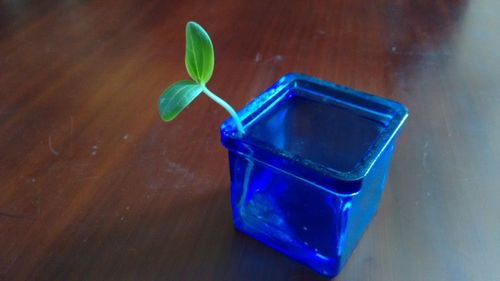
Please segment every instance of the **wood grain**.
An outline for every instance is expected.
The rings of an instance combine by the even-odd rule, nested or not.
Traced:
[[[230,212],[227,156],[219,141],[218,128],[227,113],[205,98],[198,99],[172,123],[161,122],[155,109],[158,96],[169,83],[187,77],[183,62],[185,21],[194,20],[200,22],[211,34],[216,50],[216,68],[209,87],[239,109],[286,72],[301,72],[401,101],[410,108],[410,119],[398,143],[379,212],[337,280],[500,280],[500,172],[500,96],[499,17],[495,16],[500,4],[492,0],[388,1],[337,0],[333,1],[142,1],[136,0],[62,1],[1,1],[0,8],[0,280],[326,280],[309,269],[233,230]]]

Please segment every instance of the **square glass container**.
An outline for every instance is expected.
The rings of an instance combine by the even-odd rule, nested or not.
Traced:
[[[371,95],[301,74],[287,74],[247,105],[238,113],[245,129],[245,134],[239,134],[232,118],[227,119],[221,126],[221,141],[228,150],[231,180],[231,199],[234,225],[236,229],[305,264],[323,275],[335,276],[346,262],[376,211],[380,201],[395,140],[409,112],[400,103]]]

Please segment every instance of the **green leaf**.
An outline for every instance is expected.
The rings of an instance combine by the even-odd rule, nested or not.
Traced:
[[[206,84],[212,76],[214,65],[214,52],[212,43],[209,36],[205,30],[198,24],[195,22],[191,21],[186,24],[186,44],[185,63],[187,71],[192,79],[202,85]]]
[[[170,86],[163,92],[159,98],[158,105],[159,112],[162,120],[167,121],[171,121],[201,93],[203,88],[202,86],[192,81],[183,80],[174,83]]]

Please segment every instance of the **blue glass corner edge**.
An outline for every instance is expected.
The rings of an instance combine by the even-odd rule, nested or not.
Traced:
[[[290,73],[283,76],[277,81],[265,90],[254,99],[237,112],[239,117],[240,117],[244,127],[249,126],[256,117],[261,114],[275,102],[277,102],[278,97],[284,95],[286,88],[289,88],[293,86],[292,82],[297,79],[302,75],[294,73]],[[236,125],[233,118],[229,117],[221,124],[221,135],[229,137],[232,136],[237,137],[236,130]]]

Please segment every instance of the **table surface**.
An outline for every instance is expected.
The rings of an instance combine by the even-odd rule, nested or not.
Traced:
[[[231,216],[227,154],[219,141],[219,125],[228,114],[206,97],[199,98],[171,124],[160,121],[157,111],[157,97],[171,82],[188,77],[184,69],[184,25],[189,20],[199,21],[211,34],[216,53],[216,68],[209,87],[239,110],[286,72],[300,72],[400,101],[409,107],[410,117],[396,147],[380,209],[337,280],[500,280],[500,77],[498,2],[493,0],[389,1],[342,0],[332,1],[180,1],[105,0],[99,1],[1,1],[0,11],[0,280],[327,280],[312,271],[233,229]]]

